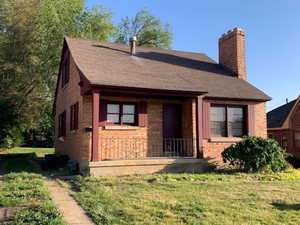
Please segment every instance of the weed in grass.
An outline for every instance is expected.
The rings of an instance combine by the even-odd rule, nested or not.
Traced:
[[[11,222],[10,221],[9,225],[19,225],[23,224],[38,225],[67,225],[67,223],[63,222],[62,219],[62,215],[58,210],[55,205],[54,205],[50,202],[45,202],[45,203],[38,205],[33,206],[27,209],[22,210],[18,212]]]
[[[0,181],[0,207],[17,206],[25,206],[25,208],[20,210],[12,220],[9,225],[55,225],[68,225],[62,220],[62,216],[54,204],[50,201],[50,197],[48,192],[44,185],[44,181],[41,175],[36,173],[22,172],[16,172],[19,171],[39,171],[34,162],[29,159],[23,158],[25,159],[20,159],[10,160],[6,163],[5,168],[6,171],[14,171],[13,173],[9,173],[3,176]]]
[[[0,206],[5,207],[3,206],[8,206],[25,205],[32,201],[36,201],[34,200],[40,201],[48,199],[48,193],[43,185],[43,181],[40,175],[23,172],[24,173],[12,173],[5,175],[0,183],[1,184],[0,189]]]

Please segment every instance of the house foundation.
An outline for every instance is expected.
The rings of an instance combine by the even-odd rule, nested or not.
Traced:
[[[88,175],[93,176],[116,176],[133,175],[140,174],[163,173],[197,173],[206,172],[216,167],[216,164],[212,161],[204,159],[182,158],[154,158],[152,159],[126,160],[111,160],[95,162],[90,162],[88,165]]]

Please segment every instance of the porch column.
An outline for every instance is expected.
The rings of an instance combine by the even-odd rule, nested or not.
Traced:
[[[91,161],[93,162],[101,160],[101,158],[99,155],[99,113],[100,97],[100,93],[97,91],[93,91],[92,96],[92,146]]]
[[[202,112],[203,96],[197,96],[196,99],[196,134],[197,152],[197,158],[203,158],[203,145],[202,147],[203,138],[202,119],[203,121]]]

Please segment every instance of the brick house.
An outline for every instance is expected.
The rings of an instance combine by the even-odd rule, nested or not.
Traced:
[[[152,48],[136,47],[133,38],[130,47],[126,45],[71,38],[65,38],[63,48],[54,105],[56,129],[55,147],[57,154],[66,154],[80,163],[81,170],[91,175],[118,175],[172,170],[181,171],[201,171],[208,159],[220,159],[220,153],[227,147],[239,140],[245,135],[267,137],[265,103],[271,98],[247,82],[245,55],[245,32],[236,27],[219,38],[219,63],[202,54]]]
[[[276,108],[267,113],[267,125],[268,137],[276,140],[282,148],[286,150],[288,153],[292,154],[300,160],[300,101],[299,103],[300,96],[294,100]]]

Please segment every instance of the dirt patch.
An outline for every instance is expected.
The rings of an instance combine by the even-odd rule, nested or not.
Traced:
[[[26,207],[6,207],[4,208],[0,208],[0,223],[4,222],[8,222],[9,221],[16,216],[17,212],[21,210],[26,209]]]

